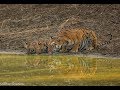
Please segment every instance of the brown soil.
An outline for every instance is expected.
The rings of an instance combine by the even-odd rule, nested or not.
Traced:
[[[33,41],[31,40],[42,38],[49,39],[49,37],[55,35],[57,31],[58,32],[60,25],[68,19],[70,20],[65,24],[63,28],[65,29],[80,28],[85,28],[90,29],[96,32],[97,35],[100,42],[103,43],[110,40],[108,39],[111,38],[107,35],[110,33],[112,34],[112,40],[108,44],[101,46],[97,53],[104,55],[116,56],[120,56],[120,8],[119,10],[120,6],[119,4],[39,4],[12,4],[6,4],[1,4],[0,7],[0,50],[25,50],[23,46],[22,41]],[[90,52],[93,53],[95,52]]]

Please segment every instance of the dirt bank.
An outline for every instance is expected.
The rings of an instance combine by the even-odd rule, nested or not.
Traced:
[[[117,57],[114,57],[106,55],[107,56],[103,55],[99,54],[100,53],[88,54],[83,54],[79,53],[81,54],[77,54],[65,53],[57,53],[59,54],[54,53],[53,55],[70,55],[82,57],[96,58],[105,58],[110,59],[108,58],[116,59],[120,59],[120,57],[116,56]],[[6,54],[13,55],[11,54],[18,55],[27,55],[26,52],[20,51],[14,51],[8,50],[10,51],[0,51],[0,54]],[[39,55],[50,55],[46,53],[42,54]]]
[[[90,29],[96,32],[99,42],[103,43],[110,40],[108,34],[112,33],[112,40],[107,44],[102,46],[97,53],[99,53],[103,55],[120,56],[120,25],[119,21],[120,21],[119,15],[120,11],[120,5],[118,4],[104,4],[106,5],[100,4],[21,4],[17,5],[13,4],[0,4],[0,50],[6,51],[9,50],[24,50],[23,45],[20,41],[31,41],[35,39],[43,38],[44,39],[49,39],[51,35],[52,36],[56,35],[56,32],[60,31],[59,26],[63,23],[68,19],[70,20],[64,25],[63,29],[81,28],[85,28]]]

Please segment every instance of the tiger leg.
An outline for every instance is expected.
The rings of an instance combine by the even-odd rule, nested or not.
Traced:
[[[97,45],[96,43],[92,41],[92,42],[86,50],[88,51],[92,51],[92,50],[96,49]]]
[[[89,39],[87,41],[87,45],[86,50],[90,51],[94,49],[93,44],[92,46],[93,40]]]
[[[70,51],[71,52],[76,52],[74,53],[78,52],[79,46],[80,44],[78,42],[77,45],[76,43]]]
[[[92,31],[92,37],[93,35],[92,42],[92,46],[95,48],[97,48],[97,37],[95,33],[95,32]]]
[[[61,47],[63,48],[59,51],[62,52],[66,52],[66,47],[64,46]]]
[[[96,45],[94,41],[92,40],[87,40],[87,44],[86,42],[87,46],[86,44],[86,50],[90,51],[96,48],[96,46],[94,45]]]
[[[67,48],[66,48],[68,45],[68,41],[66,41],[62,46],[61,50],[59,51],[62,52],[67,52]]]

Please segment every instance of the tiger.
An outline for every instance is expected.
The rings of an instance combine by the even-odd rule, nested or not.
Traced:
[[[51,53],[52,53],[56,51],[61,52],[75,52],[75,53],[80,51],[81,50],[85,49],[86,48],[90,50],[91,50],[97,47],[97,37],[95,32],[91,30],[83,29],[74,29],[70,30],[67,30],[61,31],[57,33],[57,36],[53,37],[52,36],[49,43],[48,52]]]
[[[35,40],[31,42],[28,43],[24,42],[23,41],[24,45],[25,49],[26,47],[27,53],[28,54],[37,54],[46,53],[47,51],[48,46],[47,48],[48,44],[47,46],[47,41],[40,39],[42,40]]]

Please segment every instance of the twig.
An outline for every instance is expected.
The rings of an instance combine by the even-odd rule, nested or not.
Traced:
[[[61,30],[64,26],[69,20],[68,18],[65,22],[60,25],[58,29]]]

